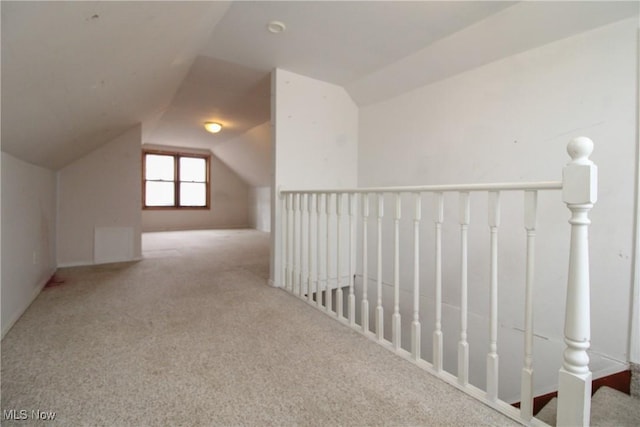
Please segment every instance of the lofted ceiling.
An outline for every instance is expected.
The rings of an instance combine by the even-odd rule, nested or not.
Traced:
[[[197,56],[189,72],[176,92],[170,105],[164,113],[147,141],[156,144],[210,149],[224,141],[237,138],[258,124],[263,123],[270,120],[270,72],[256,70],[230,62],[206,56]],[[207,133],[202,124],[209,120],[213,120],[223,125],[223,132],[216,134]]]
[[[639,13],[638,2],[368,1],[265,1],[207,2],[203,1],[115,2],[4,2],[0,2],[2,21],[2,150],[35,164],[56,170],[109,141],[136,123],[142,123],[144,143],[209,149],[218,154],[252,185],[267,185],[264,170],[270,166],[264,139],[270,137],[264,126],[270,116],[270,71],[276,67],[344,86],[357,104],[366,105],[513,54]],[[220,121],[225,127],[218,135],[207,134],[201,126],[205,120]],[[267,23],[274,19],[286,23],[286,31],[277,35],[267,31]]]
[[[410,1],[330,2],[324,1],[298,2],[267,1],[263,2],[234,2],[224,18],[215,28],[211,37],[201,50],[202,54],[265,71],[278,67],[344,86],[382,67],[401,59],[434,42],[514,4],[507,1]],[[267,23],[271,20],[279,20],[287,26],[286,31],[280,34],[272,34],[267,31]]]
[[[0,4],[2,16],[2,150],[34,164],[57,169],[109,141],[137,123],[143,123],[143,129],[152,125],[170,104],[175,91],[190,68],[200,45],[210,36],[211,28],[223,17],[229,3],[211,2],[15,2],[4,1]]]

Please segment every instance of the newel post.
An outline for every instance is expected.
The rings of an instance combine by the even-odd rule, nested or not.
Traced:
[[[593,152],[593,142],[585,137],[579,137],[572,140],[567,146],[567,150],[572,159],[563,169],[563,199],[571,213],[569,221],[571,225],[571,240],[564,331],[566,347],[563,356],[563,364],[559,373],[557,426],[588,426],[590,421],[591,389],[592,375],[588,367],[589,359],[587,352],[590,346],[590,295],[588,229],[590,222],[588,214],[597,198],[597,168],[588,157]]]

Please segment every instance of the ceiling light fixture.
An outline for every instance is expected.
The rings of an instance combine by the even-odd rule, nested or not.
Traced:
[[[204,126],[207,131],[211,133],[217,133],[221,131],[223,126],[219,123],[215,122],[205,122]]]
[[[274,20],[275,21],[270,21],[267,25],[267,27],[268,31],[274,34],[283,33],[286,29],[286,25],[282,22]]]

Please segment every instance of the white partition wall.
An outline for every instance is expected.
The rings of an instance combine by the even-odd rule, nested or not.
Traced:
[[[342,87],[317,80],[277,68],[272,74],[272,106],[273,140],[275,170],[273,192],[280,188],[351,187],[357,185],[357,170],[358,108]],[[281,286],[280,271],[281,244],[279,240],[281,221],[279,200],[274,196],[272,206],[272,239],[276,239],[272,253],[271,280],[274,285]]]

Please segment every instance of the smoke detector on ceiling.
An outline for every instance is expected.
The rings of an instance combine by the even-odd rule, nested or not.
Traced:
[[[274,34],[278,34],[283,32],[286,30],[286,26],[283,22],[274,20],[275,21],[270,21],[267,25],[267,27],[268,31]]]

